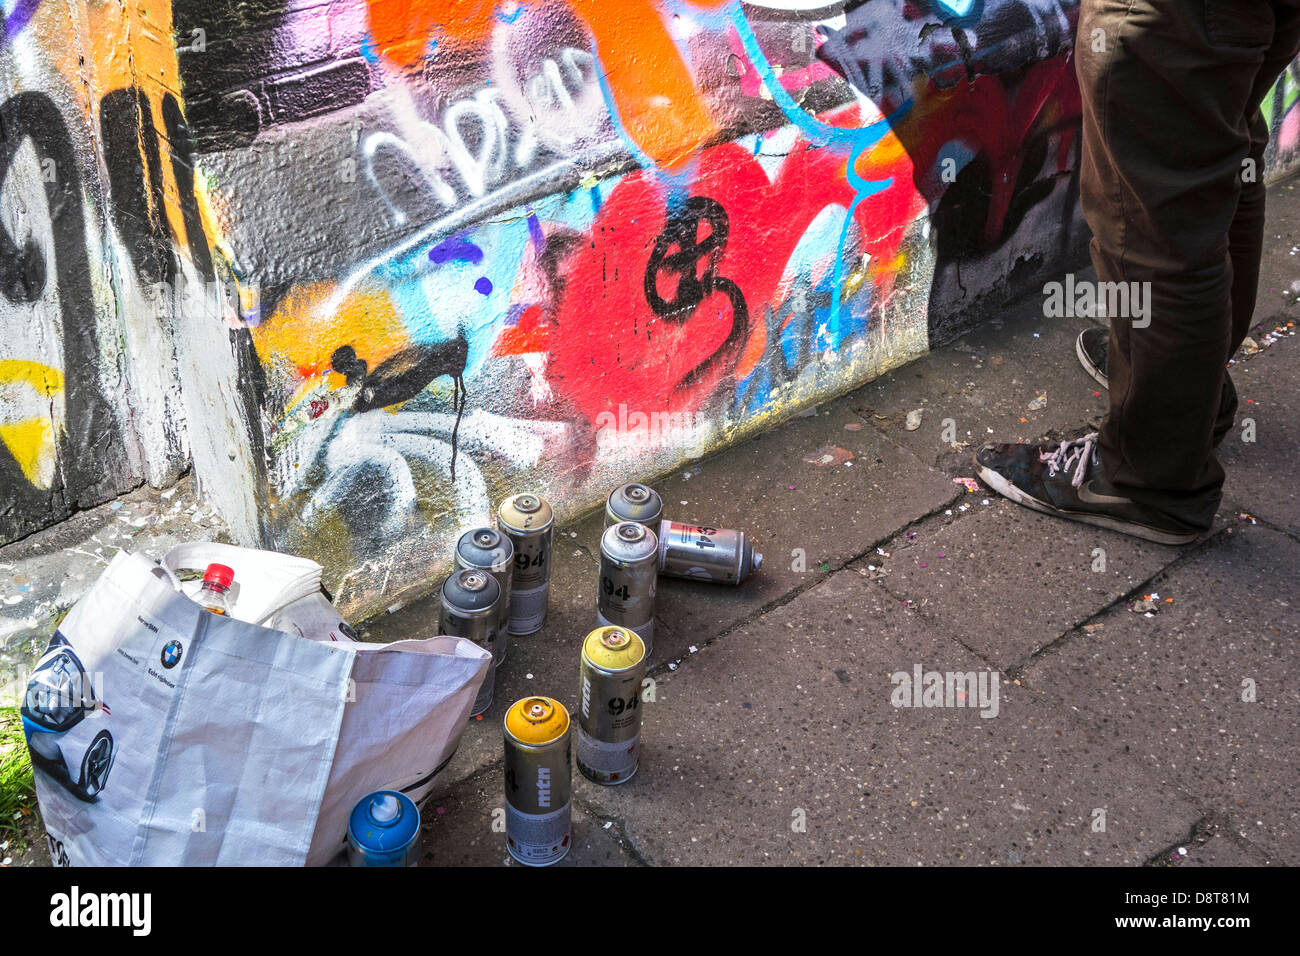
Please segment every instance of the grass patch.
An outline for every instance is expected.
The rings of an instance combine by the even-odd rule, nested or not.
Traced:
[[[22,852],[25,848],[25,840],[21,824],[36,803],[33,772],[19,714],[18,708],[0,708],[0,842],[11,841],[10,850],[0,856],[13,855],[15,850]]]

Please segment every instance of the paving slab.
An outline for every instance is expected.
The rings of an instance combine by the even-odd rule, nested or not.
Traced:
[[[1202,845],[1177,848],[1160,861],[1161,865],[1184,868],[1229,867],[1258,866],[1270,864],[1267,856],[1252,849],[1248,850],[1223,835],[1215,835]]]
[[[1289,335],[1258,354],[1236,364],[1231,370],[1240,400],[1236,427],[1227,435],[1218,452],[1226,473],[1224,497],[1241,511],[1300,535],[1300,483],[1294,480],[1295,458],[1300,445],[1300,338]],[[1252,441],[1247,441],[1247,419],[1254,422]]]
[[[503,782],[500,769],[480,774],[441,796],[433,795],[422,809],[422,866],[512,866],[525,868],[510,856],[505,847]],[[591,815],[575,804],[572,814],[572,843],[570,851],[558,866],[632,866],[640,864],[618,841],[614,824]]]
[[[1092,319],[1044,319],[1040,298],[1031,298],[1009,307],[1001,318],[980,326],[953,343],[872,381],[854,393],[855,407],[867,419],[923,460],[952,476],[972,474],[969,463],[972,452],[988,441],[1029,441],[1075,435],[1097,427],[1108,405],[1104,390],[1080,368],[1075,353],[1075,338]],[[920,410],[920,426],[909,431],[907,414]],[[946,419],[951,419],[952,436],[944,433]]]
[[[1023,675],[1028,686],[1070,705],[1111,739],[1127,741],[1152,773],[1184,790],[1206,807],[1225,814],[1234,832],[1291,866],[1300,861],[1300,806],[1295,799],[1296,768],[1300,763],[1300,691],[1295,678],[1300,669],[1300,604],[1294,583],[1300,579],[1300,543],[1277,531],[1259,526],[1230,529],[1210,548],[1175,566],[1151,584],[1161,611],[1150,618],[1121,606],[1100,617],[1092,631],[1076,633],[1031,663]]]
[[[1065,709],[1024,688],[1000,683],[997,716],[985,718],[977,707],[903,708],[892,705],[895,671],[981,671],[983,662],[904,608],[877,583],[847,569],[694,655],[656,685],[656,701],[645,704],[642,765],[636,778],[615,789],[579,781],[581,801],[618,822],[637,853],[652,864],[806,863],[811,864],[1140,864],[1189,832],[1199,810],[1166,787],[1146,777],[1139,763],[1074,720]],[[1091,829],[1096,809],[1105,809],[1105,832]]]
[[[890,557],[874,556],[889,573],[882,581],[887,590],[999,668],[1014,669],[1038,651],[1116,601],[1176,559],[1180,551],[1100,528],[1038,514],[981,487],[981,491],[964,494],[954,507],[893,539],[882,548]]]
[[[847,401],[842,400],[656,484],[665,502],[665,515],[743,529],[766,555],[762,569],[737,588],[660,577],[652,670],[666,669],[727,630],[825,576],[901,526],[950,500],[962,489],[863,422]],[[576,704],[578,658],[582,639],[594,626],[599,540],[604,518],[598,513],[555,532],[549,616],[541,633],[512,639],[508,660],[498,671],[493,704],[481,719],[471,720],[455,758],[446,771],[449,782],[465,779],[501,758],[501,722],[509,705],[525,695],[544,693],[572,707]],[[439,606],[435,596],[368,622],[361,632],[367,640],[387,641],[436,634]],[[841,457],[852,455],[839,464],[819,465],[823,454]]]
[[[854,410],[852,399],[840,399],[695,467],[658,483],[667,517],[744,530],[764,555],[763,569],[736,588],[668,578],[659,581],[657,618],[671,638],[657,642],[652,665],[680,659],[692,645],[698,646],[863,553],[901,527],[947,504],[961,489],[949,479],[870,427]]]

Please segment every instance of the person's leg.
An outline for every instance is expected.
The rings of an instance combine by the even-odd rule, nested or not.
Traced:
[[[989,445],[975,455],[977,474],[998,492],[1030,508],[1169,544],[1187,543],[1211,526],[1225,474],[1214,455],[1223,413],[1231,423],[1232,385],[1225,385],[1225,364],[1249,325],[1261,247],[1262,187],[1243,193],[1243,172],[1260,173],[1259,85],[1272,55],[1280,56],[1278,23],[1289,24],[1291,6],[1276,0],[1083,0],[1076,42],[1076,61],[1083,108],[1081,199],[1084,214],[1093,232],[1091,255],[1102,286],[1142,290],[1142,302],[1124,315],[1111,315],[1107,354],[1111,410],[1099,433],[1052,445]],[[1233,285],[1234,257],[1242,263],[1239,284]]]
[[[1229,253],[1232,265],[1231,315],[1232,327],[1229,355],[1234,355],[1249,331],[1256,303],[1264,230],[1265,206],[1265,188],[1263,178],[1263,158],[1269,135],[1268,126],[1259,108],[1266,94],[1300,51],[1300,7],[1289,3],[1276,3],[1274,7],[1275,24],[1274,39],[1257,74],[1247,107],[1254,175],[1243,182],[1229,236]],[[1218,416],[1214,430],[1214,443],[1216,447],[1233,427],[1238,401],[1231,377],[1225,372]]]
[[[1209,528],[1219,500],[1224,474],[1212,451],[1232,333],[1231,308],[1232,271],[1228,235],[1237,211],[1243,167],[1252,147],[1247,110],[1257,78],[1274,38],[1274,11],[1268,0],[1134,0],[1116,3],[1083,0],[1076,53],[1083,105],[1082,204],[1093,233],[1092,256],[1100,282],[1140,283],[1148,293],[1143,327],[1134,327],[1134,316],[1112,317],[1109,348],[1110,411],[1099,435],[1099,456],[1106,479],[1119,495],[1194,527]]]
[[[1290,2],[1275,4],[1275,26],[1274,41],[1257,75],[1247,107],[1251,144],[1249,156],[1253,162],[1253,175],[1244,177],[1229,235],[1229,255],[1232,266],[1232,289],[1230,294],[1232,321],[1230,355],[1235,354],[1249,331],[1256,301],[1265,216],[1265,190],[1263,178],[1263,159],[1269,136],[1269,128],[1259,109],[1264,98],[1300,51],[1300,6]],[[1108,329],[1094,326],[1083,330],[1076,341],[1076,352],[1083,368],[1104,387],[1108,387]],[[1225,374],[1214,436],[1215,447],[1219,444],[1233,425],[1237,408],[1237,397],[1230,374]]]

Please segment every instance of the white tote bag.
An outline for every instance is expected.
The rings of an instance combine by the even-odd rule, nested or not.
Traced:
[[[219,545],[182,545],[157,565],[142,556],[120,553],[64,620],[30,680],[21,713],[36,774],[37,794],[54,863],[81,865],[295,865],[328,863],[343,847],[351,805],[373,789],[405,789],[419,800],[455,750],[491,655],[471,642],[445,636],[381,646],[357,643],[335,613],[328,632],[304,633],[295,618],[317,628],[333,609],[318,597],[320,567],[304,559]],[[231,566],[240,587],[233,618],[210,614],[185,595],[174,572],[215,561]],[[285,631],[250,623],[243,617],[284,623]]]

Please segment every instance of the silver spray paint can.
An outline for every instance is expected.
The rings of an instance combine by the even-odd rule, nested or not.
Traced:
[[[500,656],[494,658],[494,666],[500,666],[506,659],[509,647],[507,631],[513,571],[514,549],[509,538],[492,528],[482,527],[465,532],[457,542],[455,562],[456,569],[478,569],[488,571],[497,581],[502,592],[499,605],[498,640],[500,647]]]
[[[659,524],[659,572],[664,575],[708,582],[736,585],[762,566],[762,555],[753,550],[752,543],[743,532],[704,525],[664,520]]]
[[[638,766],[641,723],[640,693],[646,667],[644,644],[635,633],[625,628],[601,627],[591,632],[584,641],[580,662],[579,713],[577,764],[583,774],[594,781],[606,785],[622,784],[634,776]]]
[[[604,526],[607,528],[622,521],[632,521],[643,525],[652,530],[656,530],[663,516],[662,502],[659,495],[649,486],[639,483],[628,483],[615,488],[607,498]]]
[[[569,712],[560,702],[551,698],[538,696],[519,700],[508,709],[504,722],[504,782],[507,851],[519,862],[532,866],[546,866],[557,862],[567,854],[571,844],[572,754]]]
[[[495,677],[495,662],[500,649],[502,635],[498,633],[500,586],[489,572],[479,569],[456,571],[445,580],[441,593],[440,634],[469,639],[493,655],[494,666],[488,669],[472,707],[471,716],[476,716],[487,710],[492,702]]]
[[[551,568],[553,512],[551,506],[538,495],[526,493],[512,496],[500,505],[497,516],[499,528],[510,540],[514,548],[514,566],[508,632],[514,635],[529,635],[541,629],[546,619]]]
[[[597,625],[610,625],[634,631],[644,643],[647,657],[652,654],[659,546],[654,532],[640,524],[628,521],[608,527],[601,537],[597,619]]]

